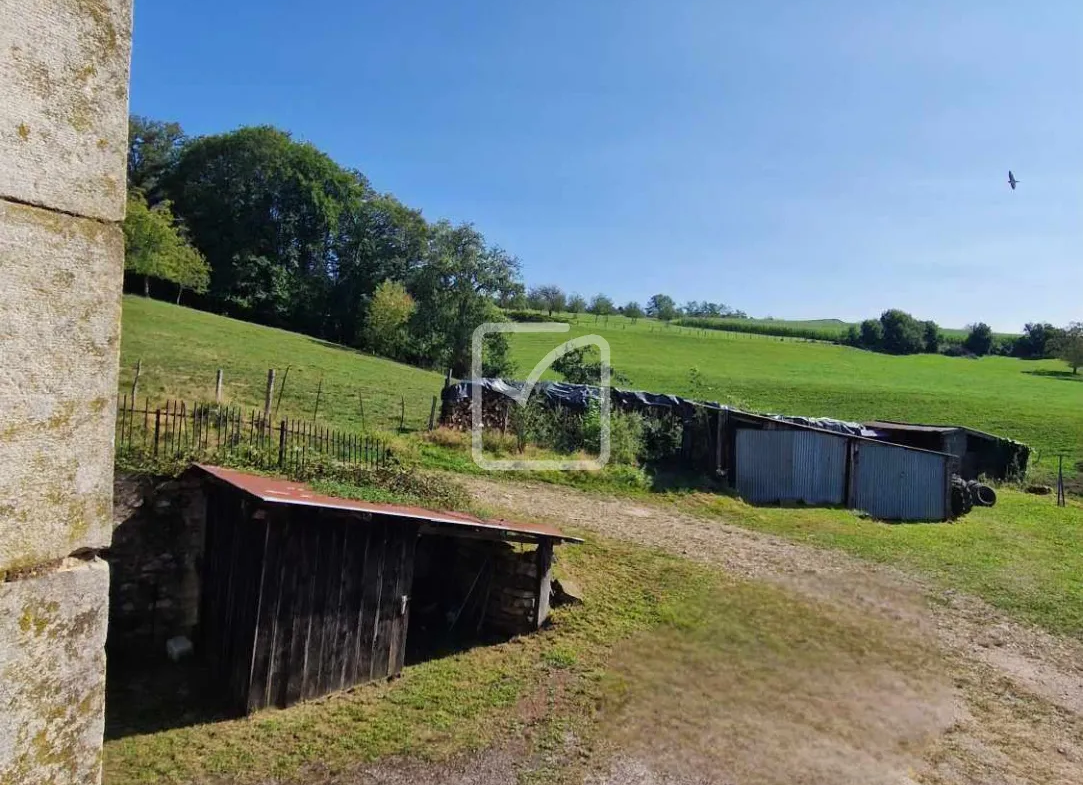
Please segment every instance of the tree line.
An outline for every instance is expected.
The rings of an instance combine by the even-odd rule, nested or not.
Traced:
[[[130,121],[128,181],[131,208],[126,223],[127,269],[146,293],[151,279],[172,283],[179,292],[189,289],[191,304],[231,316],[312,335],[416,364],[465,374],[470,364],[471,335],[478,323],[502,320],[496,301],[523,290],[519,259],[491,243],[470,223],[431,222],[392,195],[376,191],[361,172],[345,169],[316,148],[272,127],[248,127],[222,134],[188,138],[179,124],[134,117]],[[506,339],[495,334],[486,346],[487,373],[510,373]],[[181,256],[204,263],[200,276],[181,271]]]
[[[981,322],[969,326],[965,336],[959,337],[944,334],[935,322],[918,320],[906,312],[896,309],[890,309],[882,313],[879,319],[867,319],[859,325],[850,325],[841,341],[848,345],[872,351],[900,355],[938,352],[956,356],[971,356],[978,357],[990,355],[1010,356],[1022,359],[1041,359],[1058,358],[1068,363],[1076,373],[1083,364],[1083,324],[1073,323],[1062,329],[1047,323],[1028,323],[1020,336],[997,336],[988,324]]]

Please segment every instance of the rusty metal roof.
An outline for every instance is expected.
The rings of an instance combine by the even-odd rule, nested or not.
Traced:
[[[434,511],[421,508],[355,500],[321,494],[305,484],[197,463],[196,467],[209,475],[267,503],[311,507],[348,512],[384,515],[423,521],[431,524],[456,526],[505,532],[509,534],[534,538],[551,538],[568,542],[582,542],[582,539],[565,535],[553,526],[537,523],[520,523],[503,520],[486,521],[463,513]]]

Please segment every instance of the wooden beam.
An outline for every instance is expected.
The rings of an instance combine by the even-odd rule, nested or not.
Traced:
[[[535,606],[535,627],[539,628],[543,625],[549,614],[549,600],[551,589],[553,550],[553,542],[551,538],[542,538],[539,543],[536,553],[537,574],[537,600]]]

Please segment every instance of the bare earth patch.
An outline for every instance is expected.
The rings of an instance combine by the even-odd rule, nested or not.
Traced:
[[[613,668],[647,687],[621,705],[603,710],[603,741],[586,780],[592,783],[937,783],[1083,783],[1083,644],[1012,621],[979,599],[934,587],[903,572],[690,515],[663,504],[639,503],[540,484],[515,484],[472,478],[466,482],[480,503],[505,513],[527,515],[658,548],[716,566],[733,576],[775,584],[803,600],[819,603],[842,623],[877,622],[898,636],[899,662],[874,657],[802,659],[800,650],[789,654],[765,680],[726,669],[724,651],[715,662],[682,662],[680,650],[645,660],[633,650],[618,656]],[[636,640],[635,647],[666,648],[666,639]],[[673,665],[655,673],[659,660]]]

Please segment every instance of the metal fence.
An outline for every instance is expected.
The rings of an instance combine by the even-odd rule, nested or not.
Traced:
[[[261,411],[243,409],[237,406],[197,403],[190,406],[183,401],[169,400],[163,406],[152,409],[147,399],[141,407],[126,394],[118,404],[115,437],[117,454],[159,460],[190,460],[194,461],[241,460],[264,469],[277,469],[289,475],[302,471],[314,461],[328,460],[344,464],[377,468],[389,466],[393,463],[391,451],[386,441],[375,437],[338,431],[305,421],[284,419],[275,423]]]

